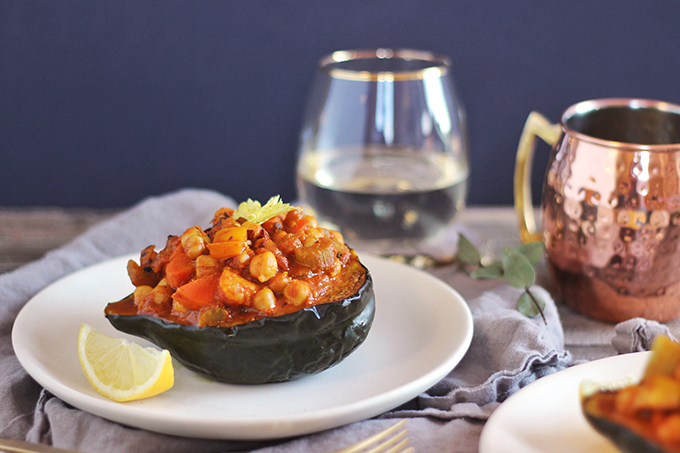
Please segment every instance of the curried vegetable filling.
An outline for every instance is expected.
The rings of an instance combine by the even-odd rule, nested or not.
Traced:
[[[656,338],[652,348],[652,354],[647,364],[641,382],[614,389],[603,388],[591,394],[582,395],[582,410],[589,423],[597,430],[611,440],[624,451],[647,452],[680,452],[680,344],[663,335]]]
[[[163,249],[157,252],[153,245],[142,250],[139,261],[129,260],[127,267],[128,274],[136,290],[127,298],[107,306],[106,313],[124,315],[143,314],[159,317],[178,324],[228,327],[249,322],[261,318],[286,314],[314,305],[342,300],[356,292],[365,281],[366,273],[355,252],[346,245],[340,233],[320,227],[313,216],[304,214],[298,207],[274,216],[260,224],[247,219],[227,207],[216,212],[209,229],[203,230],[199,225],[188,229],[180,236],[169,236]]]

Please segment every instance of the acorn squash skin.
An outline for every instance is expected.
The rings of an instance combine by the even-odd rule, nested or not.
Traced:
[[[147,339],[161,348],[168,349],[173,357],[188,368],[213,380],[235,384],[258,384],[289,381],[325,370],[339,363],[359,346],[366,338],[373,322],[375,310],[375,300],[371,275],[366,269],[365,281],[354,294],[339,301],[317,305],[284,315],[263,318],[244,324],[231,327],[204,327],[176,324],[159,318],[146,315],[130,315],[106,314],[107,319],[117,330]]]
[[[589,424],[598,432],[615,444],[622,452],[631,453],[667,453],[667,451],[656,444],[640,435],[624,425],[608,418],[606,414],[600,413],[596,408],[595,404],[590,404],[587,398],[582,404],[582,410],[585,417]],[[597,394],[589,398],[596,398],[602,396]]]

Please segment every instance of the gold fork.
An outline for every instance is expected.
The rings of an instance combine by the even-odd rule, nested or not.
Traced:
[[[415,449],[409,446],[408,431],[402,428],[406,425],[406,420],[403,420],[380,432],[354,444],[332,453],[414,453]]]
[[[388,428],[361,441],[332,453],[415,453],[415,449],[409,446],[408,433],[406,429],[398,430],[405,426],[407,420],[403,420]],[[0,451],[14,452],[19,453],[77,453],[77,452],[54,447],[42,444],[36,444],[23,441],[7,439],[0,439]]]
[[[25,453],[78,453],[76,451],[58,448],[43,444],[38,444],[25,441],[10,439],[0,439],[0,451],[4,452]]]

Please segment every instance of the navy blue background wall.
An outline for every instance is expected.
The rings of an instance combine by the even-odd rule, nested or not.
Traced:
[[[60,205],[65,206],[123,207],[149,196],[188,186],[213,188],[240,200],[250,197],[264,199],[279,193],[287,200],[295,198],[294,159],[305,99],[318,58],[338,48],[405,47],[436,51],[451,56],[458,89],[468,109],[472,172],[469,204],[508,204],[512,202],[512,175],[517,141],[527,114],[534,108],[556,121],[562,110],[577,101],[598,97],[644,97],[680,102],[680,3],[675,1],[587,0],[561,1],[506,0],[320,1],[76,1],[3,0],[0,4],[0,206]],[[548,152],[546,148],[536,159],[535,194],[536,201]]]

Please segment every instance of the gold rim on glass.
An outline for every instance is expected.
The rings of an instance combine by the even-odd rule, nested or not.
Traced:
[[[396,81],[419,80],[428,77],[440,77],[448,73],[451,63],[447,57],[424,51],[409,49],[393,49],[381,48],[370,50],[347,50],[337,51],[322,58],[319,62],[319,68],[334,78],[349,80],[366,81]],[[365,60],[368,66],[381,62],[387,65],[393,61],[397,67],[401,62],[406,66],[419,66],[418,68],[410,69],[376,70],[361,68],[359,63]]]

